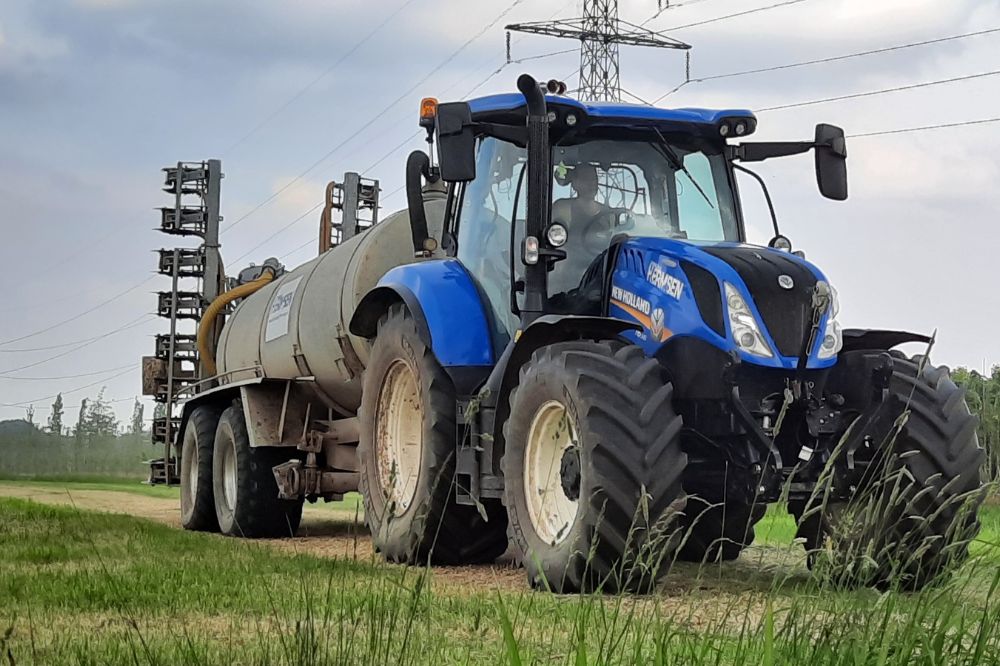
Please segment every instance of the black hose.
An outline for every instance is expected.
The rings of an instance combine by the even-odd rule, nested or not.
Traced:
[[[423,256],[429,250],[425,245],[428,236],[428,229],[423,198],[423,178],[428,177],[430,172],[430,163],[427,153],[417,150],[409,155],[406,165],[405,183],[414,254]]]
[[[527,104],[527,108],[529,116],[546,116],[546,105],[544,96],[538,83],[530,74],[521,74],[517,81],[517,86],[519,90],[524,96]]]

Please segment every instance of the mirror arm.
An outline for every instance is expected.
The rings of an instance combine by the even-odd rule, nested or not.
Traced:
[[[727,146],[730,159],[746,162],[757,162],[776,157],[781,157],[799,154],[807,152],[816,146],[815,142],[747,142],[732,146]]]

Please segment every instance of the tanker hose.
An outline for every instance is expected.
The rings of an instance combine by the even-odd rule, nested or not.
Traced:
[[[209,335],[213,325],[221,311],[234,300],[251,295],[266,285],[274,279],[275,273],[271,267],[265,267],[264,272],[257,279],[236,287],[218,296],[207,308],[199,324],[197,335],[197,345],[200,357],[205,366],[208,375],[214,376],[217,371],[214,353],[210,348]]]

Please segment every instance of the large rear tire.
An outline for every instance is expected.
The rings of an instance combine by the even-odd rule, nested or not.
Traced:
[[[962,390],[952,381],[947,368],[930,366],[923,357],[906,358],[895,352],[887,406],[889,427],[882,433],[873,433],[873,442],[883,442],[862,484],[850,501],[824,501],[821,487],[809,501],[790,502],[789,509],[797,519],[799,536],[808,550],[810,567],[822,570],[840,584],[917,589],[935,581],[956,568],[966,559],[968,543],[978,531],[977,510],[984,496],[979,473],[985,457],[976,437],[977,419],[971,415]]]
[[[484,517],[476,507],[455,503],[455,472],[457,443],[456,400],[452,382],[420,336],[411,314],[400,304],[392,306],[380,322],[363,379],[358,455],[361,472],[359,486],[364,499],[365,515],[376,549],[393,562],[451,564],[493,562],[507,547],[505,514],[498,502],[483,505]]]
[[[219,527],[215,509],[213,483],[213,456],[215,435],[221,409],[213,405],[202,405],[194,408],[188,417],[182,439],[180,480],[181,508],[181,524],[184,529],[198,531],[219,532]]]
[[[274,538],[294,536],[301,521],[303,500],[279,500],[277,484],[272,471],[273,467],[289,460],[291,456],[286,449],[267,447],[251,448],[241,405],[237,403],[224,410],[217,426],[213,459],[213,481],[216,513],[220,530],[224,535],[251,538]]]
[[[665,381],[660,365],[636,346],[605,342],[567,342],[541,348],[521,370],[519,383],[510,396],[511,413],[504,427],[505,448],[502,463],[511,541],[532,585],[563,593],[595,590],[648,592],[669,568],[680,536],[676,526],[685,501],[681,481],[686,459],[680,444],[681,417],[672,408],[672,385]]]

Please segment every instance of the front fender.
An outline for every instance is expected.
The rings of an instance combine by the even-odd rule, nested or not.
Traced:
[[[353,334],[371,339],[375,337],[379,320],[393,303],[403,302],[414,318],[425,343],[432,349],[439,363],[445,368],[457,366],[491,366],[495,362],[489,324],[479,292],[472,278],[457,259],[442,259],[409,264],[391,269],[361,301],[352,317],[349,328]]]

